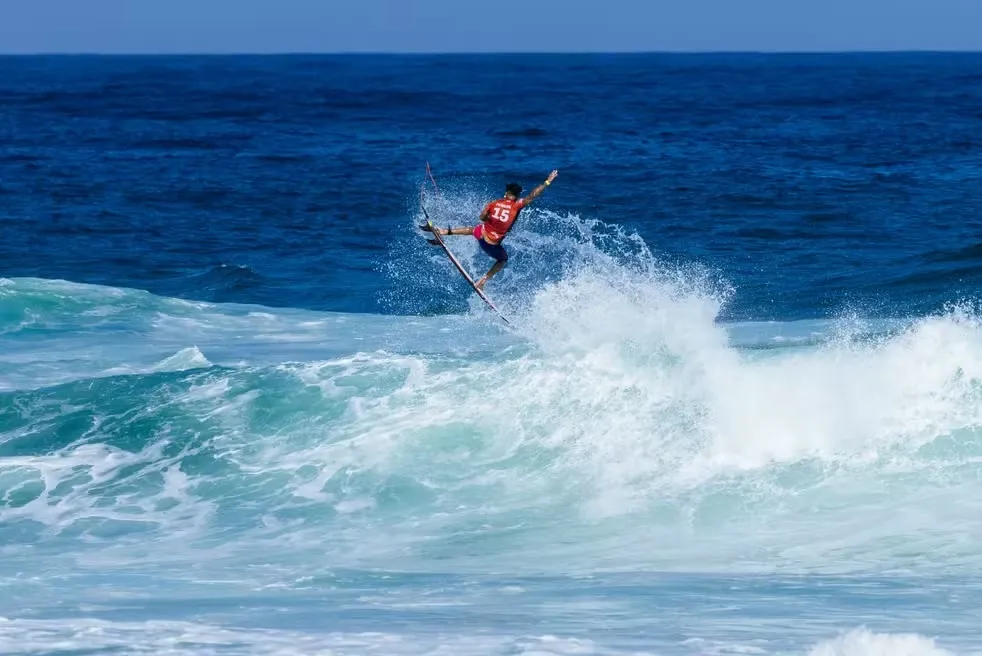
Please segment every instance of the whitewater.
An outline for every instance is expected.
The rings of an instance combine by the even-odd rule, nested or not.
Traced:
[[[514,324],[505,326],[472,295],[466,313],[438,316],[349,314],[165,298],[144,291],[37,278],[0,280],[0,587],[0,651],[5,653],[302,654],[702,654],[919,655],[981,653],[982,486],[982,322],[968,303],[931,316],[873,320],[858,313],[822,321],[725,323],[718,316],[734,290],[699,267],[661,262],[638,236],[613,225],[535,210],[511,239],[512,263],[487,290]],[[464,295],[467,289],[442,254],[419,239],[416,261],[398,260],[383,275],[423,280],[435,294]],[[433,211],[445,219],[471,215],[480,197],[458,197]],[[448,242],[472,272],[486,266],[471,238]]]

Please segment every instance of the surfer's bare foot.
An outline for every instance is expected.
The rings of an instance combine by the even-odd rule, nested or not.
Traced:
[[[483,291],[483,288],[487,281],[487,276],[483,276],[482,278],[478,280],[475,284],[476,288]]]
[[[425,224],[422,224],[418,226],[420,230],[424,231],[425,232],[432,232],[432,230],[430,226]]]

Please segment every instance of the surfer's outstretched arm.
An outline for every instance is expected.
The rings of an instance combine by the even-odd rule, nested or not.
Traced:
[[[527,205],[539,197],[558,175],[558,170],[553,170],[550,174],[545,182],[534,189],[522,202]]]

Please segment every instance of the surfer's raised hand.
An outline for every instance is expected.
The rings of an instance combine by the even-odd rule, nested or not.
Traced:
[[[549,175],[545,182],[534,189],[523,201],[524,205],[530,203],[540,196],[542,192],[547,188],[558,175],[558,170],[553,170]]]

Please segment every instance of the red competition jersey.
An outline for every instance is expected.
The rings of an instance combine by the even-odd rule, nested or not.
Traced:
[[[500,242],[511,228],[526,203],[525,199],[512,200],[505,198],[493,201],[486,206],[485,211],[488,217],[485,221],[483,233],[489,242],[496,244]]]

